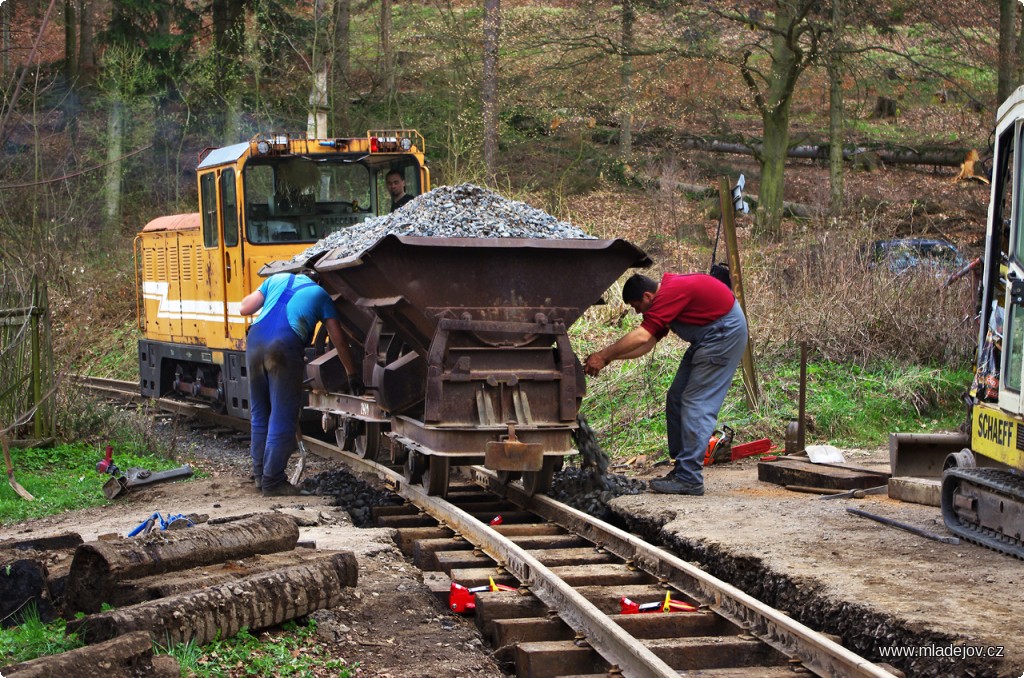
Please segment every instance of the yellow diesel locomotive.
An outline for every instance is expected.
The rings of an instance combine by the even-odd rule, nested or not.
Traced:
[[[268,262],[291,258],[337,229],[358,228],[364,220],[390,212],[391,202],[386,186],[387,174],[401,172],[407,194],[414,196],[429,190],[429,171],[424,162],[422,135],[412,130],[369,131],[365,137],[320,139],[293,138],[286,134],[258,135],[248,142],[204,151],[198,163],[199,212],[160,217],[149,222],[135,238],[138,323],[144,337],[139,341],[140,388],[144,396],[159,397],[172,393],[198,397],[231,416],[249,418],[248,388],[244,352],[248,319],[238,314],[241,299],[262,284],[258,272]]]

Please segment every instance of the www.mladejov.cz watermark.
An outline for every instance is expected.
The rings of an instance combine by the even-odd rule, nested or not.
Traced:
[[[959,644],[951,645],[893,646],[877,648],[882,659],[903,658],[950,658],[959,659],[982,658],[1002,658],[1004,653],[1004,646],[986,646]]]

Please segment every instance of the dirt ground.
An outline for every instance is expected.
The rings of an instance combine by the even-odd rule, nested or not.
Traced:
[[[822,501],[815,495],[795,493],[757,480],[757,461],[745,460],[706,469],[707,494],[700,498],[645,494],[620,497],[612,502],[614,510],[633,531],[653,541],[663,541],[683,557],[817,629],[840,635],[847,647],[868,656],[880,646],[935,646],[941,653],[956,645],[1003,647],[1004,660],[936,658],[901,663],[908,675],[1019,676],[1024,668],[1024,620],[1014,612],[1024,608],[1024,562],[967,543],[952,547],[851,515],[844,508],[852,505],[939,533],[945,532],[937,508],[897,502],[884,496]],[[351,549],[359,560],[359,584],[341,607],[316,613],[321,639],[336,655],[357,666],[356,675],[402,678],[503,675],[484,649],[472,622],[455,617],[429,596],[418,574],[392,543],[391,530],[354,528],[347,512],[318,497],[263,499],[247,480],[246,449],[228,441],[205,442],[197,432],[192,447],[195,463],[209,473],[209,478],[153,486],[110,505],[0,528],[0,539],[39,536],[73,530],[89,540],[107,533],[125,534],[153,512],[207,513],[211,518],[282,510],[300,519],[301,540],[314,540],[320,549]],[[887,452],[845,451],[848,463],[887,470]],[[642,464],[614,470],[643,478],[662,474],[664,470]],[[311,458],[307,475],[327,467],[327,462]]]
[[[821,500],[817,495],[797,493],[757,480],[757,461],[743,460],[706,469],[706,495],[698,498],[648,494],[618,497],[611,505],[640,535],[671,545],[677,553],[814,628],[841,636],[846,647],[870,657],[881,647],[930,646],[938,653],[967,652],[948,648],[959,645],[1002,648],[1003,659],[940,657],[923,658],[910,662],[889,661],[913,676],[1020,676],[1024,670],[1024,620],[1015,612],[1024,609],[1024,562],[966,542],[952,546],[850,514],[845,509],[852,506],[947,536],[938,508],[902,502],[880,495],[856,499]],[[847,463],[888,471],[888,450],[845,452]]]
[[[359,582],[343,605],[315,613],[320,640],[329,646],[333,655],[356,667],[353,675],[389,678],[489,677],[503,675],[485,651],[472,620],[463,620],[442,607],[426,590],[419,575],[394,544],[391,529],[361,529],[354,526],[347,510],[329,505],[328,497],[263,498],[248,480],[248,450],[231,441],[207,441],[197,432],[190,443],[194,465],[210,474],[208,478],[162,484],[143,489],[104,507],[73,512],[0,528],[0,539],[37,537],[69,531],[78,532],[87,542],[109,532],[124,535],[154,513],[200,513],[215,518],[279,511],[295,516],[300,524],[300,541],[315,541],[318,549],[339,549],[353,551],[359,564]],[[310,457],[304,478],[325,467],[323,461]]]

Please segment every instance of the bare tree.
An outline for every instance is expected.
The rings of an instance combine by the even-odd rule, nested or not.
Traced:
[[[483,34],[483,71],[481,93],[483,120],[483,151],[485,170],[490,181],[495,181],[498,147],[499,104],[498,97],[498,56],[500,32],[500,0],[485,0],[484,5]]]
[[[334,104],[333,109],[337,116],[337,122],[334,129],[346,134],[350,134],[350,73],[351,55],[350,38],[351,16],[351,0],[336,0],[334,8],[335,12],[334,38],[332,42],[333,48],[333,80]]]
[[[830,200],[830,209],[833,216],[839,215],[843,210],[844,187],[843,149],[844,139],[844,105],[842,87],[842,60],[840,49],[843,36],[843,13],[842,0],[832,0],[832,44],[828,54],[827,65],[829,88],[829,128],[830,150],[829,154]]]
[[[381,0],[381,21],[380,32],[381,52],[383,60],[383,69],[385,84],[385,90],[387,105],[389,112],[396,99],[395,78],[395,57],[392,42],[392,0]]]
[[[634,36],[634,27],[636,19],[636,14],[633,0],[622,0],[621,13],[621,60],[620,71],[622,96],[619,113],[619,147],[621,160],[628,163],[632,155],[632,139],[633,119],[636,97],[633,87],[633,81],[634,68],[633,64]]]
[[[1008,97],[1019,83],[1016,77],[1018,56],[1016,52],[1017,30],[1017,10],[1018,0],[999,0],[999,29],[997,99],[1000,103]]]

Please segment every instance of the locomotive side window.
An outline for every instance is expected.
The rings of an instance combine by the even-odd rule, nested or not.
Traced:
[[[227,169],[222,174],[220,180],[221,202],[224,224],[224,244],[228,247],[235,247],[238,243],[238,216],[236,194],[235,174],[233,169]]]
[[[218,247],[219,242],[217,212],[217,201],[215,179],[214,173],[210,172],[201,177],[202,225],[204,244],[205,248],[213,248]]]

